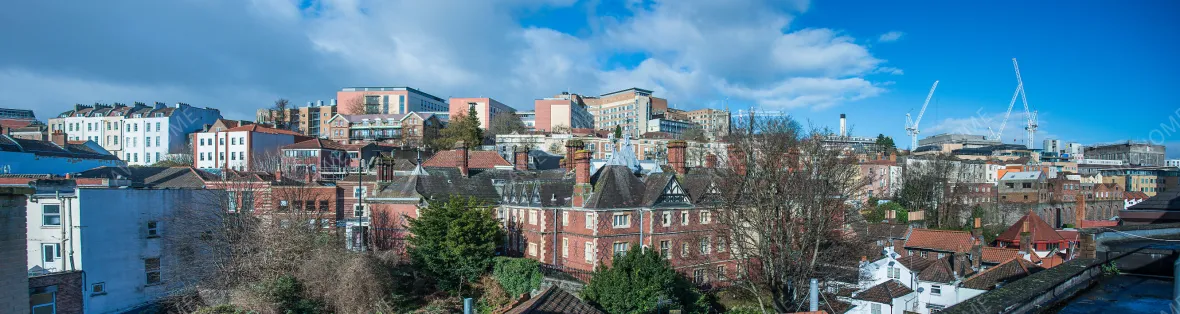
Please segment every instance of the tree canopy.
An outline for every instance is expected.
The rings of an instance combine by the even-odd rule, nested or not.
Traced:
[[[655,313],[662,301],[693,312],[700,296],[693,285],[677,271],[656,250],[638,250],[615,256],[612,266],[601,265],[581,294],[586,301],[608,313]]]
[[[893,139],[891,137],[883,135],[884,134],[879,134],[875,142],[875,144],[881,148],[886,153],[892,152],[896,150],[896,146]]]
[[[483,141],[483,131],[480,127],[480,122],[477,114],[474,108],[470,108],[466,114],[461,113],[450,118],[450,123],[440,131],[440,136],[434,140],[433,146],[437,150],[445,150],[454,148],[455,143],[462,140],[466,145],[466,147],[475,147],[481,145]]]
[[[491,208],[474,199],[454,197],[444,202],[435,202],[421,210],[420,217],[408,219],[409,225],[408,252],[414,264],[437,279],[441,288],[448,290],[460,288],[464,285],[473,282],[491,266],[495,251],[503,236],[503,232]]]
[[[685,130],[682,134],[682,139],[689,141],[703,142],[707,142],[708,140],[707,136],[703,129],[699,126],[694,126]]]
[[[525,132],[526,127],[521,119],[514,114],[510,113],[503,114],[500,114],[492,118],[489,124],[489,132],[493,135],[497,135],[510,134],[514,132]]]

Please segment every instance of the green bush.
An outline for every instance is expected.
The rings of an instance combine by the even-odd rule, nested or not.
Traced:
[[[542,282],[543,276],[539,269],[540,263],[532,259],[518,258],[498,257],[494,259],[494,265],[493,276],[508,294],[512,298],[516,298],[525,293],[528,293],[538,288]]]
[[[678,272],[655,250],[637,250],[614,256],[613,266],[600,265],[588,284],[582,292],[583,298],[589,303],[608,313],[651,313],[668,306],[681,309],[686,313],[697,313],[702,311],[696,308],[700,299],[699,291],[682,275]],[[710,303],[707,299],[699,303]],[[664,306],[660,306],[661,301],[666,302]]]
[[[273,280],[264,282],[257,287],[257,292],[275,305],[280,312],[291,314],[308,314],[321,313],[322,305],[317,301],[303,298],[303,285],[293,276],[286,275]]]
[[[422,209],[419,218],[409,218],[409,230],[411,235],[408,240],[409,245],[408,252],[414,265],[437,279],[440,288],[453,291],[474,282],[492,266],[492,258],[498,245],[503,236],[503,231],[492,209],[478,200],[459,197],[453,197],[444,202],[438,201],[430,203],[427,208]]]

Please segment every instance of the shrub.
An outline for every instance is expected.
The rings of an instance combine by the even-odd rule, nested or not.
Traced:
[[[498,257],[494,259],[494,266],[493,275],[496,280],[509,296],[515,298],[525,293],[528,293],[538,288],[543,278],[539,268],[540,266],[539,262],[530,259],[518,258]]]

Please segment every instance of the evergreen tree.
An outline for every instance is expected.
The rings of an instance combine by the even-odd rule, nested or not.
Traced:
[[[885,153],[893,152],[896,148],[895,144],[892,138],[888,136],[882,135],[884,134],[879,134],[875,142],[875,144],[879,146]]]
[[[488,270],[492,263],[495,251],[503,236],[503,232],[491,208],[474,199],[453,197],[443,202],[437,201],[422,209],[419,218],[409,218],[409,231],[411,235],[408,240],[409,245],[408,252],[414,264],[438,280],[440,288],[448,290],[462,288],[465,284],[473,282]]]
[[[669,262],[654,250],[634,250],[614,257],[613,266],[600,265],[588,284],[581,293],[586,301],[608,313],[655,313],[662,301],[690,312],[700,311],[697,306],[700,295],[692,284],[683,276],[672,268]],[[632,247],[639,247],[633,243]]]
[[[448,150],[454,148],[455,143],[462,140],[468,148],[482,145],[483,136],[483,132],[480,128],[479,118],[472,107],[466,114],[461,113],[450,118],[450,123],[440,131],[439,137],[434,140],[431,144],[435,150]]]
[[[614,130],[614,135],[616,139],[621,138],[622,138],[622,130],[621,126],[616,125],[615,129]]]

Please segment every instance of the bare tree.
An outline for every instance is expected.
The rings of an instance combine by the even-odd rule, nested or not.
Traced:
[[[499,114],[492,118],[489,124],[488,136],[492,136],[516,133],[521,133],[525,131],[525,126],[522,120],[514,114],[508,113],[504,114]]]
[[[790,117],[752,117],[747,121],[739,122],[728,144],[728,156],[720,158],[727,163],[717,181],[722,205],[715,215],[719,228],[715,231],[728,241],[738,270],[731,278],[735,286],[746,290],[756,297],[764,312],[798,312],[806,305],[808,279],[817,279],[825,286],[837,286],[843,283],[855,283],[859,275],[855,256],[862,255],[863,242],[847,234],[847,219],[855,215],[853,196],[863,184],[854,158],[839,150],[826,148],[819,137],[828,131],[818,129],[807,132]],[[833,301],[834,295],[825,298]]]
[[[936,157],[928,159],[908,159],[905,164],[902,187],[895,199],[904,207],[910,211],[923,211],[926,223],[931,227],[938,228],[952,228],[960,226],[970,214],[970,209],[965,202],[965,195],[967,191],[967,186],[958,184],[966,180],[961,162],[944,157]]]
[[[572,128],[568,126],[563,124],[559,124],[559,125],[552,126],[551,130],[550,131],[551,134],[568,134],[572,132]]]
[[[276,100],[270,110],[270,118],[277,129],[290,129],[291,125],[290,124],[289,101],[281,97],[280,99]]]
[[[347,114],[354,115],[375,113],[370,111],[370,110],[364,103],[363,97],[355,97],[343,103],[343,109],[342,113]]]

